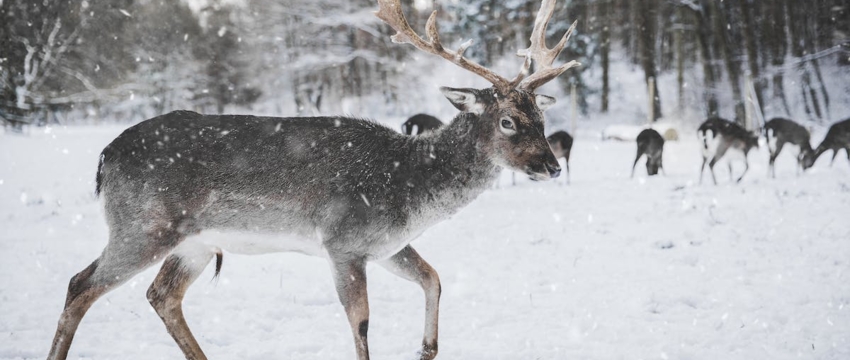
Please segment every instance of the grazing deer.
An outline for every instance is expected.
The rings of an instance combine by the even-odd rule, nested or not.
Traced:
[[[565,131],[558,131],[548,136],[547,140],[556,158],[565,158],[566,182],[570,184],[570,171],[569,164],[571,149],[573,142],[573,137]]]
[[[411,117],[401,125],[402,133],[409,135],[419,135],[425,132],[432,131],[445,125],[437,118],[426,114],[418,114]]]
[[[812,166],[819,156],[828,150],[833,150],[830,166],[832,166],[838,153],[842,149],[844,148],[849,161],[850,159],[850,118],[849,118],[831,125],[825,137],[818,147],[812,152],[803,157],[803,167],[808,168]]]
[[[713,170],[714,166],[729,150],[733,150],[732,154],[742,155],[743,160],[745,167],[744,171],[737,180],[739,183],[749,168],[747,158],[748,152],[753,148],[758,146],[758,137],[753,135],[739,125],[727,120],[717,117],[712,117],[701,124],[696,133],[702,144],[703,163],[701,167],[699,184],[701,184],[704,170],[707,161],[708,162],[714,185],[718,184]],[[730,180],[733,179],[731,160],[728,163],[730,176]]]
[[[769,164],[769,175],[775,178],[775,161],[785,145],[791,145],[798,147],[797,161],[798,165],[797,170],[808,168],[804,165],[803,158],[811,156],[813,151],[810,144],[810,132],[802,126],[791,120],[783,118],[774,118],[764,124],[764,129],[766,141],[770,153]]]
[[[96,179],[96,193],[102,195],[110,238],[100,257],[72,278],[48,359],[65,359],[80,320],[95,300],[159,261],[164,262],[146,296],[187,359],[206,359],[185,321],[181,304],[186,290],[215,255],[220,260],[222,250],[249,254],[294,251],[326,258],[353,335],[358,360],[369,359],[367,337],[369,313],[365,272],[366,262],[374,261],[397,275],[420,285],[425,293],[425,331],[418,357],[432,360],[437,354],[438,307],[441,290],[438,273],[408,244],[424,231],[465,207],[492,184],[502,167],[521,172],[538,181],[556,178],[561,170],[544,136],[543,113],[556,99],[533,92],[577,63],[552,66],[576,24],[572,26],[554,49],[545,48],[545,28],[554,9],[554,0],[544,0],[534,25],[530,48],[519,53],[526,58],[519,74],[512,81],[462,56],[467,43],[455,52],[442,47],[433,12],[427,23],[428,41],[420,37],[407,23],[398,0],[379,0],[377,16],[398,32],[391,39],[441,57],[488,80],[494,86],[484,89],[441,88],[443,93],[460,112],[451,123],[427,137],[407,137],[375,122],[340,117],[284,118],[229,115],[204,115],[180,110],[145,121],[125,130],[102,151]],[[210,239],[195,235],[211,231],[227,235]],[[537,71],[528,75],[532,60]]]
[[[648,176],[656,175],[659,169],[663,170],[662,156],[663,154],[664,139],[656,130],[650,129],[645,129],[636,137],[637,147],[637,154],[633,164],[631,175],[633,179],[636,165],[641,156],[646,155],[646,166]]]

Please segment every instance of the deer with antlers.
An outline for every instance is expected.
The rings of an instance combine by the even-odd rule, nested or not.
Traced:
[[[391,39],[441,57],[488,80],[493,86],[485,89],[441,88],[448,100],[461,111],[452,122],[426,137],[407,137],[375,122],[343,117],[283,118],[228,115],[204,115],[180,110],[144,121],[124,131],[102,151],[96,178],[96,191],[103,198],[110,239],[99,258],[72,278],[48,359],[65,359],[80,321],[94,301],[146,268],[162,261],[162,267],[146,294],[149,301],[188,360],[206,358],[182,315],[183,294],[215,256],[217,274],[220,269],[222,250],[252,254],[291,251],[324,257],[330,264],[335,286],[351,327],[358,360],[369,359],[367,336],[369,317],[365,265],[374,261],[393,273],[418,284],[425,292],[425,328],[419,359],[433,359],[437,353],[438,312],[441,289],[438,274],[409,244],[427,228],[458,212],[492,184],[502,167],[521,172],[538,181],[558,177],[560,168],[544,136],[543,111],[556,101],[533,91],[578,63],[572,61],[560,66],[552,66],[569,37],[569,30],[554,49],[545,48],[545,29],[554,9],[554,0],[544,0],[534,25],[530,48],[519,52],[525,59],[520,73],[511,81],[462,56],[468,42],[455,52],[442,48],[433,12],[427,24],[428,41],[420,37],[408,25],[398,0],[379,0],[377,16],[398,32]],[[202,236],[209,231],[227,235],[214,239]],[[527,75],[532,60],[539,71]]]

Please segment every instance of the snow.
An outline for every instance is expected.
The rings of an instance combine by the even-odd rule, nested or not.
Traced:
[[[850,224],[850,165],[842,153],[831,168],[828,153],[803,176],[795,176],[793,155],[784,152],[777,161],[777,179],[767,179],[767,151],[764,147],[750,154],[751,171],[739,185],[729,182],[725,163],[716,166],[719,185],[696,185],[701,158],[693,133],[684,132],[681,140],[665,143],[665,176],[647,178],[640,162],[635,179],[628,179],[636,145],[628,142],[603,142],[592,136],[577,137],[571,158],[572,183],[520,181],[511,188],[509,173],[502,174],[502,188],[485,193],[455,217],[426,231],[413,245],[439,272],[442,282],[439,359],[849,359],[850,354]],[[44,358],[49,348],[70,278],[98,256],[106,241],[107,230],[98,200],[93,196],[94,176],[100,150],[123,129],[119,126],[33,129],[29,135],[0,135],[0,296],[0,359]],[[184,303],[185,316],[206,354],[213,359],[351,359],[354,354],[352,337],[325,260],[292,253],[253,256],[225,253],[221,277],[214,282],[211,264],[189,290]],[[144,296],[157,270],[154,266],[94,303],[78,329],[69,359],[174,359],[182,356]],[[371,312],[369,338],[373,359],[411,358],[420,343],[424,324],[424,297],[420,289],[376,266],[368,267]],[[817,143],[823,132],[812,134]]]

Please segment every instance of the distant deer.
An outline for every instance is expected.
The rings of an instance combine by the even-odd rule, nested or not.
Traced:
[[[797,170],[808,168],[804,165],[803,158],[812,156],[813,151],[810,144],[810,134],[808,130],[802,126],[791,120],[783,118],[774,118],[764,124],[764,131],[767,145],[770,153],[769,164],[769,175],[775,178],[775,160],[787,143],[798,148],[797,160],[798,166]]]
[[[493,183],[502,167],[521,172],[536,180],[556,179],[561,169],[544,136],[544,112],[556,99],[533,91],[575,65],[575,61],[552,66],[576,24],[572,26],[554,49],[545,48],[545,28],[554,10],[554,0],[544,0],[532,31],[530,47],[519,54],[526,57],[519,75],[510,80],[462,56],[467,44],[455,52],[442,47],[433,12],[427,23],[428,41],[410,29],[398,0],[379,0],[377,16],[398,32],[391,39],[441,57],[488,80],[494,86],[484,89],[441,88],[442,92],[460,112],[451,123],[427,137],[408,137],[374,122],[345,117],[284,118],[229,115],[204,115],[180,110],[144,121],[124,131],[102,151],[96,178],[96,192],[103,197],[110,238],[100,257],[72,278],[48,359],[65,359],[80,321],[94,301],[148,267],[165,260],[146,295],[187,359],[206,359],[185,321],[181,305],[185,292],[214,256],[220,258],[222,250],[251,254],[294,251],[326,258],[353,335],[358,360],[369,359],[367,336],[369,317],[365,265],[373,261],[397,275],[420,285],[425,293],[425,329],[419,359],[433,359],[437,353],[438,310],[441,287],[437,272],[408,244],[424,231],[465,207]],[[195,236],[209,230],[227,235],[213,239]],[[533,60],[536,72],[527,74]]]
[[[411,117],[401,125],[402,133],[409,135],[419,135],[425,132],[432,131],[445,125],[437,118],[426,114],[418,114]]]
[[[637,147],[637,154],[633,164],[631,175],[633,179],[636,165],[641,156],[646,155],[646,166],[648,176],[656,175],[659,169],[663,170],[662,156],[663,154],[664,139],[656,130],[650,129],[645,129],[636,137]]]
[[[833,124],[829,129],[825,137],[819,146],[814,151],[803,158],[803,167],[808,168],[812,166],[819,156],[828,150],[832,150],[833,152],[830,166],[832,166],[838,153],[842,149],[844,149],[849,161],[850,159],[850,118]]]
[[[702,144],[703,163],[702,163],[699,182],[702,183],[702,177],[706,163],[708,162],[714,185],[718,184],[713,170],[716,163],[731,149],[733,154],[742,155],[743,160],[745,167],[744,171],[737,180],[739,183],[749,168],[747,158],[748,152],[753,148],[758,146],[758,137],[753,135],[739,125],[730,121],[717,117],[712,117],[701,124],[697,131],[698,137]],[[733,177],[731,160],[728,164],[731,180]]]
[[[556,158],[565,158],[566,182],[570,184],[570,171],[569,164],[571,149],[573,142],[573,137],[565,131],[558,131],[548,136],[547,140]]]

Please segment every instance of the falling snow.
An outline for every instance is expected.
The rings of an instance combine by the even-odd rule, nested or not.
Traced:
[[[412,245],[439,272],[442,284],[439,358],[449,359],[850,359],[850,260],[850,222],[850,164],[840,157],[832,167],[822,158],[809,173],[796,177],[790,153],[779,157],[776,180],[766,178],[767,151],[762,149],[750,154],[751,171],[739,185],[729,183],[724,164],[717,167],[720,186],[698,186],[699,150],[694,138],[668,142],[664,160],[668,176],[647,178],[639,171],[634,180],[628,179],[634,148],[632,143],[602,142],[593,137],[577,137],[571,163],[572,183],[520,181],[514,188],[505,172],[500,189],[488,191],[450,220],[428,230]],[[111,126],[63,128],[0,139],[0,228],[0,359],[45,358],[71,277],[96,258],[106,243],[107,229],[93,183],[100,150],[123,128]],[[183,310],[201,346],[212,359],[352,359],[352,336],[325,260],[296,254],[251,256],[226,253],[220,281],[212,281],[212,265],[189,290]],[[154,266],[98,301],[83,320],[71,349],[70,359],[179,359],[182,355],[144,296],[157,270]],[[422,340],[424,298],[420,288],[376,266],[369,266],[370,348],[375,359],[409,358]],[[67,154],[42,149],[68,149]]]

